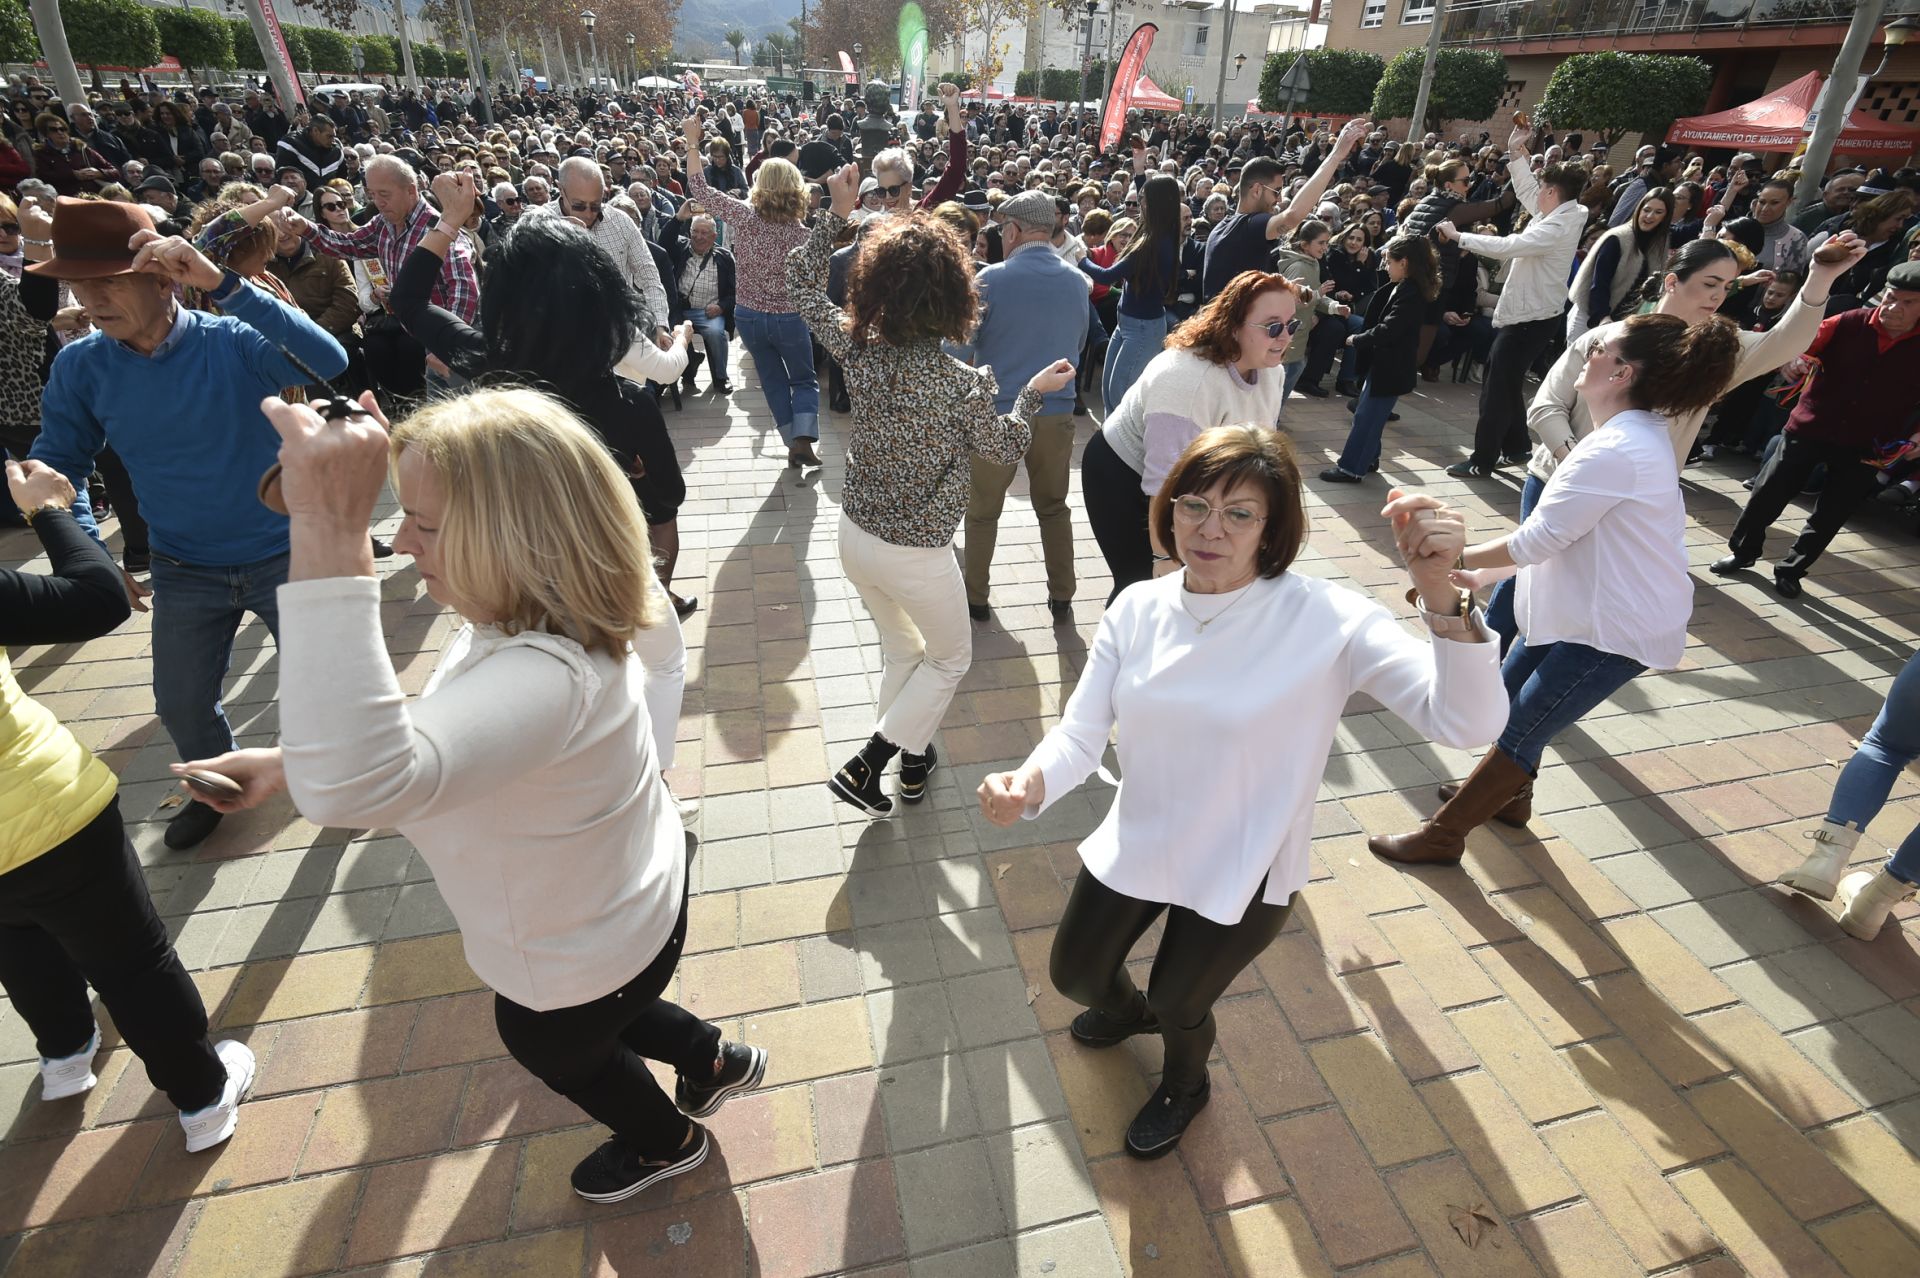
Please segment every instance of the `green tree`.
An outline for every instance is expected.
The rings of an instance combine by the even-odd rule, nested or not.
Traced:
[[[722,39],[734,49],[735,62],[736,66],[740,65],[741,50],[747,39],[746,33],[742,29],[735,27],[727,31]]]
[[[153,8],[150,12],[158,27],[162,49],[188,68],[232,69],[237,65],[233,34],[226,20],[204,9]]]
[[[297,70],[310,72],[316,70],[311,48],[307,41],[308,29],[283,25],[281,29],[282,37],[287,49],[288,56]]]
[[[252,70],[263,69],[265,61],[260,52],[250,21],[245,18],[221,18],[228,30],[236,66]]]
[[[1492,117],[1506,88],[1507,76],[1504,58],[1495,51],[1441,48],[1437,55],[1426,120],[1414,123],[1416,129],[1438,130],[1447,120],[1482,121]],[[1404,51],[1387,63],[1373,96],[1372,113],[1377,120],[1411,118],[1425,57],[1425,48],[1417,46]]]
[[[445,51],[443,55],[444,68],[442,74],[451,77],[465,77],[468,73],[468,57],[464,50],[453,49]]]
[[[446,74],[444,54],[438,46],[423,42],[417,42],[412,46],[417,74],[424,77],[437,78]]]
[[[1287,109],[1280,83],[1297,57],[1306,57],[1311,88],[1304,101],[1297,101],[1292,108],[1297,112],[1311,114],[1359,115],[1369,110],[1386,65],[1379,55],[1350,49],[1319,48],[1300,53],[1288,52],[1269,55],[1263,67],[1259,87],[1259,100],[1262,111],[1279,112]]]
[[[1606,52],[1569,55],[1552,73],[1539,105],[1539,112],[1560,130],[1583,129],[1598,132],[1610,148],[1631,131],[1650,137],[1661,137],[1676,119],[1698,112],[1705,105],[1713,77],[1712,68],[1699,57]]]
[[[397,39],[388,35],[375,34],[362,36],[357,39],[364,58],[363,70],[370,75],[391,75],[396,73],[400,62]]]
[[[163,55],[158,27],[152,16],[153,10],[135,0],[63,0],[62,20],[75,61],[84,67],[112,66],[139,69],[155,65]]]
[[[0,62],[15,63],[29,63],[40,57],[40,49],[30,15],[23,0],[0,0]]]
[[[302,35],[311,60],[311,69],[322,73],[343,74],[355,70],[352,58],[352,46],[348,38],[339,32],[326,28],[302,28]]]

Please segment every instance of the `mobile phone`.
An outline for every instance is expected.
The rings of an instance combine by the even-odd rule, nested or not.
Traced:
[[[244,792],[243,787],[229,778],[209,771],[191,771],[183,774],[181,779],[193,790],[206,796],[223,799],[238,799]]]

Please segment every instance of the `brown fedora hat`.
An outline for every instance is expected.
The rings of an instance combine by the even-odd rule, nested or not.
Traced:
[[[138,230],[154,228],[145,206],[121,202],[60,197],[56,200],[52,232],[53,257],[48,260],[25,266],[30,273],[66,280],[98,279],[130,273],[135,253],[128,243]]]

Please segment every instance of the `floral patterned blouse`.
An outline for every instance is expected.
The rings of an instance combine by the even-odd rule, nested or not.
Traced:
[[[800,223],[777,223],[761,218],[747,202],[710,188],[697,164],[689,168],[689,199],[702,201],[710,213],[725,223],[729,233],[729,247],[737,262],[736,303],[761,312],[791,314],[797,309],[790,299],[785,263],[788,252],[806,241],[809,230]]]
[[[1031,443],[1031,419],[1042,411],[1042,396],[1030,388],[1023,389],[1009,415],[995,413],[997,384],[990,368],[973,368],[944,353],[935,339],[895,347],[876,340],[858,347],[846,333],[846,313],[827,298],[825,287],[835,234],[847,223],[830,211],[822,211],[806,243],[792,252],[787,261],[787,285],[801,315],[823,347],[841,363],[853,408],[842,497],[843,513],[859,527],[893,545],[928,548],[948,547],[967,509],[971,453],[1008,466],[1019,461]]]

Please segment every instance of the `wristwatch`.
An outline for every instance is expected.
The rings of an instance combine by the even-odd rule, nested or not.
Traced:
[[[1406,594],[1407,602],[1416,606],[1422,618],[1434,634],[1458,634],[1475,633],[1479,631],[1478,621],[1474,614],[1475,601],[1472,592],[1464,589],[1459,591],[1455,611],[1436,613],[1428,610],[1422,602],[1417,588],[1409,588]]]

